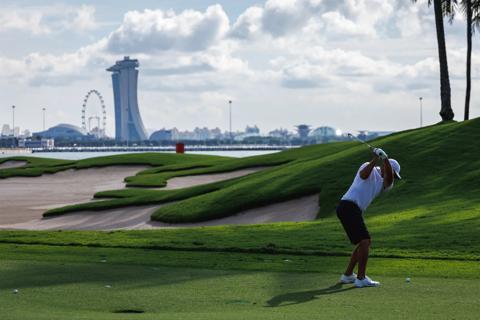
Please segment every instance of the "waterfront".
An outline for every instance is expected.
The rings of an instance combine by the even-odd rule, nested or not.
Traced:
[[[10,157],[15,156],[20,156],[39,157],[56,159],[75,160],[115,155],[123,154],[138,153],[134,151],[129,152],[38,152],[26,154],[22,153],[4,153],[0,154],[0,158]],[[239,158],[252,156],[269,154],[279,152],[279,150],[243,150],[239,151],[187,151],[186,154],[200,154],[221,156],[232,157],[237,157]],[[162,152],[165,153],[175,153],[170,151],[168,152]]]

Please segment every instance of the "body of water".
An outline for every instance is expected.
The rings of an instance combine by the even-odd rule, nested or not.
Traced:
[[[60,159],[71,160],[77,160],[90,158],[107,156],[114,155],[134,153],[140,153],[138,152],[49,152],[27,153],[13,153],[4,153],[0,154],[0,157],[22,156],[37,157]],[[251,151],[247,150],[245,151],[194,151],[186,152],[186,154],[197,154],[210,155],[232,157],[239,157],[237,158],[245,157],[269,154],[279,152],[281,151]],[[173,152],[161,152],[164,153],[175,153]]]

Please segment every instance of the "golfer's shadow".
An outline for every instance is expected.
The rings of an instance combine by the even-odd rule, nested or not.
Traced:
[[[342,283],[338,283],[334,285],[323,289],[306,291],[294,292],[283,294],[273,297],[267,301],[267,307],[273,307],[293,305],[308,302],[312,300],[317,299],[318,296],[343,292],[351,290],[355,288],[354,286],[350,286],[345,288],[344,289]]]

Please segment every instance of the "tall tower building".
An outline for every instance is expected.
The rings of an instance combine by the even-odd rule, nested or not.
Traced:
[[[123,60],[118,61],[111,67],[106,70],[112,72],[112,76],[115,111],[115,137],[117,141],[127,142],[134,141],[140,141],[147,140],[147,134],[141,118],[138,106],[137,93],[137,83],[139,71],[136,69],[140,66],[137,59],[130,59],[127,55]]]

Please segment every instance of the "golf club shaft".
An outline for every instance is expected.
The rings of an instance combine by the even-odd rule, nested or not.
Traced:
[[[375,148],[366,142],[362,140],[350,133],[348,135],[353,138],[362,143],[368,146],[369,148],[373,150]]]

